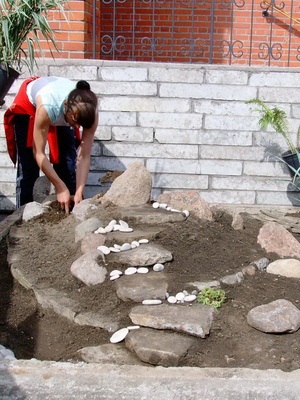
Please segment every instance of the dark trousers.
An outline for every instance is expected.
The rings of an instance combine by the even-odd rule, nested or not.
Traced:
[[[33,201],[33,190],[34,184],[39,175],[40,171],[33,155],[33,149],[26,146],[27,140],[29,116],[19,114],[14,117],[14,124],[18,155],[17,174],[17,189],[16,194],[18,207]],[[76,190],[76,152],[74,131],[71,127],[65,126],[57,127],[57,132],[59,152],[59,164],[53,164],[53,168],[68,188],[71,194],[74,195]]]

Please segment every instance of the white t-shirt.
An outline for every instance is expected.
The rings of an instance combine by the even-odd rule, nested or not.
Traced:
[[[76,87],[77,84],[66,78],[49,76],[51,77],[42,77],[35,80],[29,83],[27,87],[27,95],[31,103],[36,107],[36,102],[37,96],[41,96],[43,104],[53,126],[68,126],[68,124],[65,120],[64,115],[64,102],[67,98],[70,92]]]

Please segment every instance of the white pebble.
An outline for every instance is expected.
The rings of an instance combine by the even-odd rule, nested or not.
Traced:
[[[152,207],[156,209],[157,208],[159,208],[160,204],[158,202],[154,202],[152,205]]]
[[[128,228],[129,227],[128,223],[122,220],[119,220],[119,223],[122,228]]]
[[[162,301],[161,300],[151,299],[145,299],[147,300],[143,300],[142,303],[144,305],[158,305],[162,303]]]
[[[147,274],[149,271],[149,269],[145,267],[141,267],[137,269],[137,273],[143,274]]]
[[[131,242],[131,246],[133,246],[133,245],[137,247],[141,245],[140,244],[139,242],[134,240],[134,241]]]
[[[122,275],[123,274],[122,271],[118,270],[114,270],[110,272],[110,276],[118,275]]]
[[[153,270],[156,272],[159,272],[164,270],[164,265],[159,263],[158,263],[153,266]]]
[[[110,280],[113,281],[120,278],[121,275],[114,275],[110,277]]]
[[[177,300],[175,296],[169,296],[167,299],[167,301],[171,304],[173,304],[177,303]]]
[[[99,246],[96,248],[102,252],[102,253],[106,255],[110,254],[110,251],[108,247],[106,246],[101,245],[103,246]]]
[[[112,252],[117,253],[121,251],[121,250],[114,247],[109,247],[109,250]]]
[[[114,225],[113,230],[114,231],[119,231],[121,226],[119,224],[115,224],[117,225]]]
[[[181,212],[186,216],[186,219],[190,214],[191,213],[187,210],[185,210]]]
[[[123,328],[117,331],[111,336],[110,341],[112,343],[117,343],[123,341],[129,332],[128,328]]]
[[[126,328],[130,331],[131,330],[136,330],[140,328],[140,326],[139,325],[135,325],[133,326],[129,326]]]
[[[186,297],[185,295],[184,301],[187,302],[191,302],[195,300],[196,299],[196,295],[187,295]]]
[[[115,245],[112,247],[118,248],[116,249],[121,249],[121,245],[117,244],[113,244]]]
[[[126,275],[132,275],[136,273],[137,273],[137,268],[135,267],[130,267],[128,268],[124,271],[125,276]]]
[[[167,291],[165,297],[167,300],[170,295]]]
[[[159,206],[159,208],[161,208],[165,209],[169,206],[165,203],[160,203]]]
[[[169,205],[166,209],[167,211],[171,211],[172,209]]]
[[[122,232],[132,232],[133,230],[133,228],[127,227],[127,228],[120,226],[119,231]]]
[[[175,297],[176,297],[177,302],[178,301],[181,301],[186,297],[184,293],[182,292],[178,292]]]
[[[106,228],[100,227],[93,233],[100,234],[102,234],[107,233],[105,229]]]
[[[121,246],[120,250],[122,251],[126,251],[131,249],[131,245],[129,243],[125,243],[122,245]]]
[[[108,225],[104,228],[106,233],[112,232],[113,231],[113,227],[109,225]]]
[[[172,208],[171,211],[174,212],[180,213],[181,211],[178,210],[174,208]]]
[[[150,243],[149,242],[149,240],[147,239],[139,239],[139,243],[142,244]]]
[[[183,290],[184,295],[187,296],[190,294],[185,290]]]

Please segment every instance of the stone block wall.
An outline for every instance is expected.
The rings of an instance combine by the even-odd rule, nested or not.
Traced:
[[[133,162],[140,161],[152,173],[153,179],[152,197],[154,201],[161,192],[171,190],[195,190],[210,203],[258,205],[299,205],[300,197],[292,184],[287,169],[283,163],[272,160],[271,152],[286,150],[285,142],[280,136],[271,132],[262,132],[259,126],[258,115],[244,102],[257,96],[272,104],[276,104],[287,112],[291,131],[294,139],[300,122],[300,79],[299,70],[295,68],[281,68],[152,63],[124,62],[92,60],[46,60],[36,74],[64,76],[76,81],[82,79],[88,80],[99,99],[100,120],[93,147],[90,172],[85,192],[86,198],[106,191],[111,183],[101,181],[109,171],[123,171]],[[21,76],[13,86],[0,113],[0,210],[14,209],[15,203],[15,170],[6,152],[3,124],[3,113],[12,100],[25,76]]]

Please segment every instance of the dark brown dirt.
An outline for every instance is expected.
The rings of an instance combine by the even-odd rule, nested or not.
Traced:
[[[224,305],[220,308],[214,321],[210,335],[205,339],[196,339],[195,343],[179,366],[218,367],[245,367],[263,369],[275,368],[288,371],[300,368],[300,330],[292,334],[273,335],[260,332],[250,327],[246,322],[247,313],[254,307],[283,297],[299,307],[299,280],[285,278],[258,271],[254,276],[247,276],[243,283],[233,286],[223,286],[227,299]],[[274,255],[267,255],[257,243],[257,236],[262,223],[245,214],[245,228],[241,231],[234,230],[231,226],[231,217],[221,212],[213,223],[191,217],[185,222],[167,225],[154,241],[161,244],[173,253],[173,261],[166,265],[165,272],[169,282],[169,293],[174,294],[188,287],[187,282],[213,280],[239,271],[253,261],[266,256],[271,260],[275,259]],[[77,360],[76,350],[89,345],[93,346],[108,343],[110,334],[99,328],[81,327],[51,311],[43,309],[37,304],[33,291],[25,289],[12,279],[6,260],[6,239],[0,243],[0,308],[0,343],[14,351],[17,358],[36,358],[42,360]],[[79,245],[74,243],[74,227],[73,218],[65,216],[55,208],[47,214],[21,226],[22,238],[10,239],[10,246],[15,242],[22,245],[20,252],[23,267],[30,269],[40,284],[53,287],[68,293],[70,297],[80,301],[82,309],[91,310],[104,309],[108,314],[116,313],[123,326],[132,324],[127,314],[136,303],[123,303],[117,297],[114,290],[114,282],[108,280],[101,285],[88,288],[71,275],[70,270],[71,263],[80,255]]]

